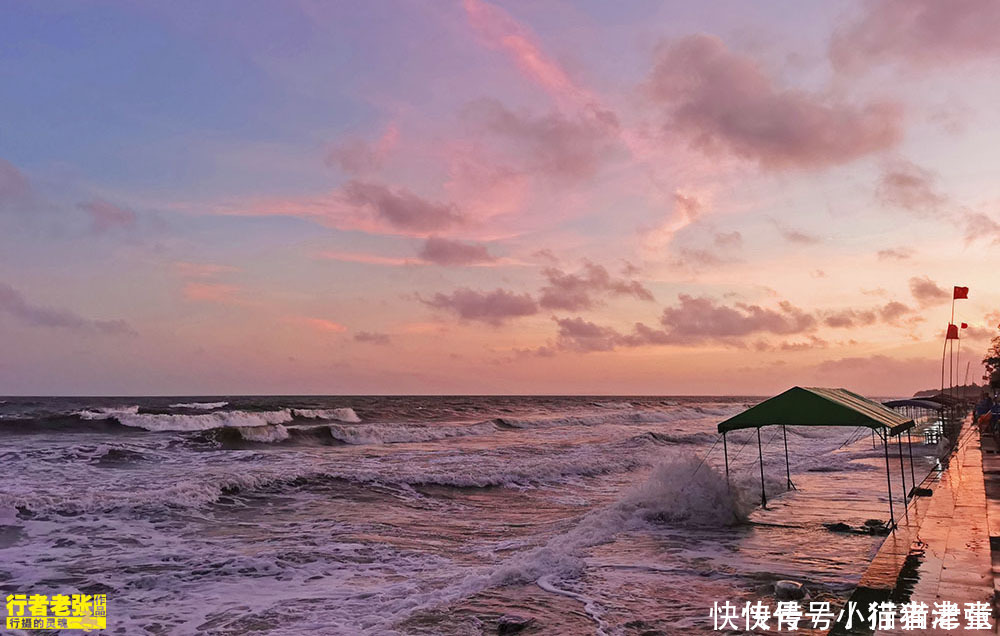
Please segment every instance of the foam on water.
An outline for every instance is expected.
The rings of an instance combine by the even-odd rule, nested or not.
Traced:
[[[233,427],[247,428],[287,423],[293,420],[289,408],[276,411],[264,411],[256,412],[233,410],[235,411],[217,411],[210,413],[186,415],[182,414],[150,414],[116,413],[114,417],[121,425],[159,432],[179,432],[202,431],[216,428]]]
[[[230,402],[224,401],[218,402],[199,402],[179,403],[169,404],[170,408],[181,408],[203,410],[211,410],[227,406]]]
[[[358,422],[362,421],[352,408],[318,409],[301,409],[297,408],[292,410],[293,416],[306,419],[317,419],[347,422]]]
[[[435,441],[450,438],[491,434],[497,432],[497,428],[491,423],[483,423],[478,425],[460,426],[435,426],[411,427],[378,425],[352,426],[332,425],[328,427],[332,437],[345,443],[354,445],[367,444],[380,444]]]
[[[134,406],[106,407],[82,410],[75,413],[80,418],[86,420],[101,420],[116,419],[120,416],[125,415],[136,415],[139,411],[139,406],[135,405]]]

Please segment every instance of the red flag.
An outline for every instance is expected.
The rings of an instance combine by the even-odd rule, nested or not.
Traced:
[[[949,324],[947,330],[946,339],[950,340],[951,339],[959,339],[959,334],[957,326],[953,324]]]
[[[965,287],[955,286],[954,288],[953,299],[968,299],[969,288]]]
[[[960,325],[961,329],[966,329],[968,328],[968,324],[963,322]]]

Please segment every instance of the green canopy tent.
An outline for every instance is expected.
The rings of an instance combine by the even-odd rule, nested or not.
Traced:
[[[726,434],[734,430],[757,428],[757,441],[760,465],[762,506],[766,507],[766,498],[760,429],[765,426],[781,426],[784,442],[787,485],[794,488],[790,478],[786,426],[824,426],[865,427],[870,429],[882,439],[885,453],[887,480],[889,490],[890,524],[895,528],[888,449],[888,438],[907,432],[908,444],[910,440],[909,430],[914,426],[914,422],[889,408],[845,389],[794,387],[720,423],[717,428],[723,437],[727,482],[729,478],[728,450]],[[903,486],[904,510],[907,497],[902,449],[899,444],[899,456]],[[912,447],[910,447],[911,480],[915,484],[912,461]]]

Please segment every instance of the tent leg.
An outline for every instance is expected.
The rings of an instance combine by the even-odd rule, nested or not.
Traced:
[[[876,448],[875,439],[875,433],[873,428],[871,431],[871,438],[873,450],[877,449]]]
[[[761,507],[766,509],[766,502],[767,504],[766,496],[764,478],[762,451],[760,432],[760,427],[757,427],[757,439],[758,443],[759,459],[761,483]]]
[[[889,497],[888,496],[890,511],[890,526],[893,531],[895,530],[895,526],[891,485],[891,477],[889,459],[887,441],[887,432],[885,435],[881,435],[883,443],[885,456],[887,480],[888,491]]]
[[[731,488],[729,471],[728,456],[727,442],[726,433],[723,433],[723,441],[725,464],[725,471],[727,484],[727,488]]]
[[[897,447],[901,473],[902,490],[904,509],[904,515],[908,523],[908,515],[907,494],[905,478],[905,469],[902,451],[901,439],[900,435],[897,435]]]
[[[784,445],[786,469],[786,473],[787,489],[794,489],[794,486],[790,478],[790,472],[788,454],[787,438],[786,429],[785,425],[782,425],[782,430],[784,441]]]
[[[910,431],[908,428],[907,432],[908,450],[910,463],[910,467],[912,487],[915,491],[916,487],[914,472],[912,452],[912,441]]]

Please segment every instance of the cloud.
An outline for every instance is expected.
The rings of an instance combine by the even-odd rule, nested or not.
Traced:
[[[490,46],[504,50],[524,75],[541,86],[551,95],[563,102],[574,104],[589,104],[594,102],[593,98],[575,84],[559,64],[544,53],[533,35],[501,8],[480,0],[462,0],[470,23],[481,35]]]
[[[519,294],[499,288],[492,291],[479,291],[468,288],[461,288],[449,294],[437,293],[430,300],[421,300],[429,306],[448,311],[465,320],[483,322],[497,327],[511,319],[533,315],[538,312],[538,305],[529,294]]]
[[[898,248],[889,248],[878,251],[877,256],[880,261],[889,260],[906,260],[911,258],[914,253],[914,249],[907,247],[900,247]]]
[[[673,208],[671,216],[655,227],[647,229],[641,231],[643,248],[654,255],[662,251],[670,244],[677,233],[694,222],[704,211],[707,204],[695,194],[676,189],[673,194]]]
[[[604,327],[578,317],[574,318],[554,319],[558,326],[557,343],[560,348],[584,352],[603,351],[613,350],[616,346],[622,343],[622,337],[615,329]]]
[[[777,310],[738,302],[732,306],[720,305],[713,299],[705,297],[698,298],[685,294],[679,294],[679,305],[665,308],[660,320],[666,331],[666,340],[680,344],[690,344],[710,340],[730,340],[760,333],[770,333],[784,335],[807,332],[815,328],[817,321],[815,317],[786,301],[779,302]]]
[[[883,203],[921,214],[929,214],[936,210],[948,200],[934,189],[935,177],[933,173],[910,162],[901,160],[884,167],[876,189],[876,197]]]
[[[392,257],[375,254],[356,252],[347,252],[328,250],[317,254],[318,258],[337,261],[390,266],[422,265],[422,261],[412,258]]]
[[[965,230],[965,239],[967,243],[971,243],[981,240],[986,240],[993,244],[1000,244],[1000,224],[985,214],[981,213],[969,213],[964,216]]]
[[[95,320],[84,318],[69,310],[44,307],[31,304],[18,290],[0,281],[0,311],[8,314],[24,324],[36,327],[62,328],[85,333],[96,333],[106,335],[136,335],[135,331],[125,320]]]
[[[492,262],[496,260],[483,245],[465,243],[437,237],[428,237],[419,255],[424,261],[445,266],[458,266]]]
[[[722,249],[737,249],[742,247],[742,236],[740,232],[736,231],[722,233],[722,232],[714,234],[713,242],[715,246]]]
[[[399,131],[395,124],[390,124],[380,138],[372,144],[357,138],[349,138],[331,145],[328,150],[325,161],[328,166],[334,166],[350,174],[359,174],[372,172],[382,167],[385,160],[398,143]]]
[[[134,226],[136,222],[136,213],[128,208],[121,207],[99,198],[88,202],[79,203],[77,207],[85,212],[90,216],[93,230],[97,232],[105,232],[120,227],[125,228]]]
[[[661,48],[647,84],[649,97],[664,108],[667,129],[685,134],[696,147],[708,152],[726,151],[771,170],[824,168],[845,163],[895,146],[902,139],[901,108],[894,103],[878,102],[857,106],[837,101],[833,97],[780,87],[753,58],[730,51],[719,38],[700,34],[684,37]]]
[[[889,324],[897,324],[900,319],[913,311],[910,307],[897,301],[891,301],[882,306],[868,309],[857,310],[853,309],[845,309],[833,311],[821,312],[823,325],[833,328],[852,328],[869,326],[880,320]]]
[[[793,229],[775,222],[776,227],[783,238],[790,243],[802,245],[814,245],[820,243],[821,239],[817,236]]]
[[[4,159],[0,158],[0,207],[7,203],[15,202],[27,199],[31,193],[31,189],[30,184],[26,176],[12,163]]]
[[[378,332],[360,331],[353,336],[353,339],[358,342],[368,343],[376,345],[387,345],[391,343],[391,337],[387,334]]]
[[[542,174],[562,180],[574,181],[592,178],[597,172],[600,165],[610,154],[614,135],[618,126],[616,119],[609,113],[604,118],[590,117],[571,120],[558,112],[539,117],[513,112],[494,99],[482,99],[471,103],[465,108],[465,116],[478,127],[511,142],[513,155],[527,158],[526,169],[534,174]]]
[[[545,268],[543,272],[549,283],[541,289],[539,303],[545,309],[560,309],[574,311],[593,308],[598,302],[595,295],[632,296],[641,300],[654,301],[652,293],[637,280],[613,278],[604,267],[590,262],[585,262],[581,272],[569,274],[556,267]]]
[[[864,70],[881,62],[901,63],[915,68],[944,67],[976,58],[993,58],[1000,54],[1000,40],[995,36],[1000,30],[1000,6],[992,0],[956,0],[949,2],[934,0],[866,0],[856,20],[837,30],[831,39],[830,56],[836,68],[842,71]]]
[[[225,304],[240,304],[241,302],[239,295],[241,290],[238,286],[219,283],[201,282],[190,281],[184,284],[181,291],[185,299],[192,302],[201,302]]]
[[[462,218],[453,205],[428,201],[404,189],[394,190],[382,185],[357,180],[353,180],[344,185],[343,194],[350,204],[367,208],[379,219],[400,230],[423,232],[440,230],[462,223]]]
[[[849,328],[859,326],[864,326],[873,324],[877,319],[876,313],[871,310],[864,310],[860,311],[851,309],[846,309],[828,313],[823,319],[823,324],[830,327],[837,328]]]
[[[909,281],[910,290],[915,300],[923,307],[944,303],[952,299],[952,294],[948,291],[940,287],[926,275],[922,277],[912,277]]]
[[[309,326],[318,331],[334,333],[343,333],[347,331],[347,327],[339,323],[325,319],[312,317],[300,317],[295,320]]]

